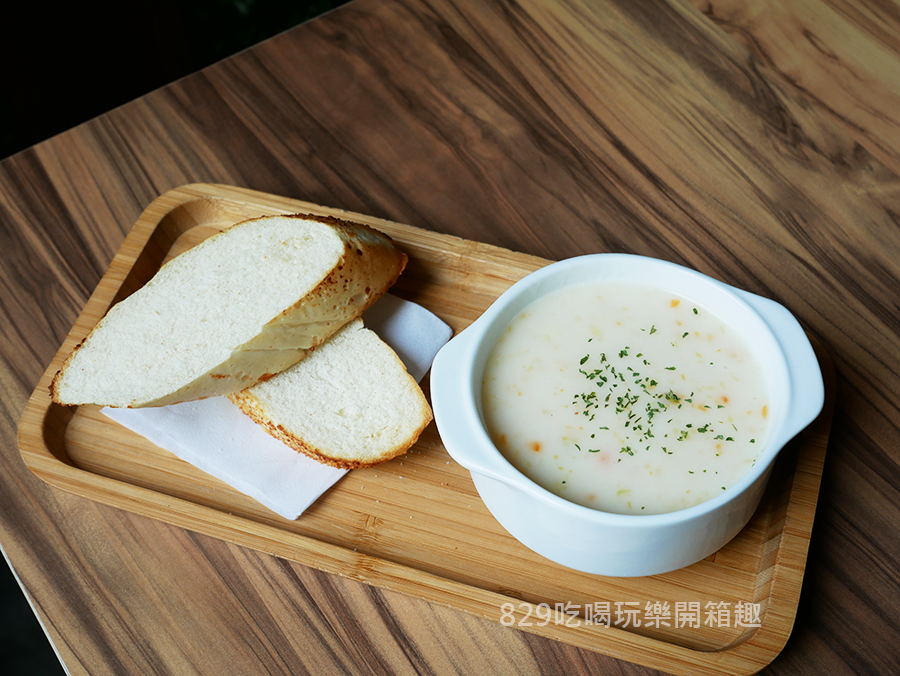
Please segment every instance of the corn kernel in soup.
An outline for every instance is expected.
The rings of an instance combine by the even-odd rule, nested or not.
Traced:
[[[768,413],[766,385],[760,365],[735,331],[708,310],[686,299],[655,288],[620,284],[568,287],[538,299],[508,325],[493,348],[485,367],[482,402],[486,426],[494,444],[518,470],[549,491],[575,503],[614,514],[657,514],[688,508],[720,494],[746,474],[764,445]]]

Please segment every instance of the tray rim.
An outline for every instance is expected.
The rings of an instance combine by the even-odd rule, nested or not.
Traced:
[[[105,314],[147,242],[167,215],[184,205],[199,200],[229,203],[237,207],[251,203],[276,213],[311,212],[364,223],[390,234],[394,231],[423,233],[439,242],[452,241],[466,245],[466,255],[477,260],[511,257],[539,267],[551,261],[493,246],[372,217],[245,188],[208,183],[190,183],[164,192],[144,208],[29,398],[18,427],[18,447],[26,466],[42,481],[67,492],[326,572],[484,617],[498,623],[502,603],[514,603],[518,617],[521,599],[456,581],[423,570],[234,515],[210,507],[76,467],[56,457],[43,440],[44,421],[50,413],[49,383],[64,359],[94,324],[85,318]],[[617,627],[595,625],[565,626],[566,616],[556,611],[548,625],[527,627],[515,622],[516,628],[622,660],[673,673],[698,674],[752,674],[765,667],[782,651],[793,629],[806,564],[832,413],[835,379],[832,361],[820,345],[815,345],[826,382],[826,406],[818,419],[799,436],[822,450],[814,457],[801,454],[784,490],[788,498],[766,597],[769,601],[762,626],[744,634],[728,646],[712,651],[699,650],[633,633]],[[793,501],[798,481],[803,479],[816,498],[803,505]],[[783,559],[787,549],[803,563],[794,566]],[[821,443],[809,441],[818,435]]]

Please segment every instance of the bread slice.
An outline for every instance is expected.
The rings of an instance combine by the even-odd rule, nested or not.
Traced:
[[[94,404],[116,407],[158,406],[237,392],[296,363],[339,328],[362,313],[394,283],[406,264],[406,257],[388,237],[368,227],[330,217],[295,215],[256,218],[234,225],[170,260],[139,290],[113,307],[71,354],[53,380],[50,390],[54,401],[65,405]]]
[[[391,348],[358,319],[345,326],[302,361],[267,381],[228,397],[270,434],[292,448],[328,465],[349,469],[371,466],[389,460],[406,452],[432,420],[432,411],[418,384]]]

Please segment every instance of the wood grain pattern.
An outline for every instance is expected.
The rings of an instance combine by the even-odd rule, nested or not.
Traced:
[[[666,258],[777,300],[792,310],[835,360],[838,382],[835,416],[797,620],[789,643],[766,674],[892,673],[900,660],[900,540],[893,536],[900,522],[899,418],[900,181],[897,154],[898,11],[890,0],[807,0],[779,4],[757,0],[718,2],[446,0],[356,1],[0,163],[0,411],[0,539],[71,673],[478,673],[485,663],[496,673],[653,673],[599,654],[281,560],[51,489],[30,474],[16,451],[15,429],[28,397],[142,208],[167,190],[193,181],[240,185],[555,259],[586,252],[624,251]]]
[[[616,657],[682,674],[751,674],[770,662],[785,644],[794,620],[830,425],[833,388],[830,360],[822,355],[829,391],[827,408],[798,444],[785,452],[762,506],[740,535],[706,561],[668,575],[618,580],[576,573],[533,554],[505,533],[482,504],[467,472],[450,460],[432,424],[407,455],[374,468],[353,471],[295,522],[278,518],[247,497],[116,424],[91,405],[70,409],[51,404],[48,384],[70,352],[113,305],[148,281],[165,261],[227,226],[262,214],[317,213],[362,222],[388,234],[409,257],[409,268],[391,291],[429,308],[459,333],[513,282],[548,263],[542,259],[359,215],[231,187],[200,184],[167,191],[143,212],[34,392],[19,425],[19,446],[28,467],[50,484],[85,497],[274,554],[332,573],[420,597]],[[726,603],[729,611],[742,603],[760,603],[760,628],[747,628],[730,623],[680,627],[674,615],[679,603],[699,603],[698,619],[706,621],[709,604]],[[659,624],[627,627],[615,613],[616,603],[626,600],[643,610],[649,604],[666,604],[670,616]],[[604,628],[594,623],[586,607],[606,602],[611,614]],[[546,618],[533,615],[539,603],[548,607]],[[567,606],[571,615],[558,611],[551,620],[548,610]]]

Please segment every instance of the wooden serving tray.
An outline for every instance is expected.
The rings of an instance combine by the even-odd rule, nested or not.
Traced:
[[[334,215],[370,225],[390,235],[409,256],[409,266],[391,292],[425,306],[460,332],[512,283],[550,261],[411,227],[253,191],[198,183],[167,192],[152,203],[139,218],[28,402],[19,426],[19,446],[26,465],[44,481],[75,494],[340,575],[423,598],[591,650],[675,674],[751,674],[768,664],[783,648],[792,628],[799,597],[829,431],[834,387],[833,369],[827,355],[819,351],[827,388],[826,408],[820,418],[782,453],[761,506],[747,527],[718,553],[688,568],[663,575],[630,579],[595,576],[566,569],[531,552],[506,533],[483,506],[466,471],[449,458],[432,423],[409,454],[377,467],[350,472],[294,522],[287,520],[103,416],[96,407],[65,408],[51,403],[47,387],[64,359],[112,305],[145,284],[164,261],[225,227],[257,215],[303,212]],[[758,604],[759,621],[737,622],[738,604]]]

